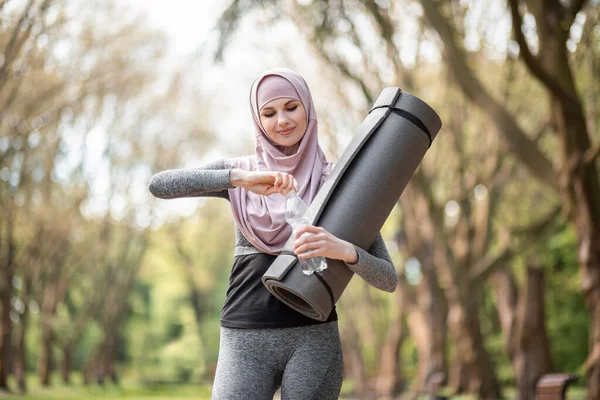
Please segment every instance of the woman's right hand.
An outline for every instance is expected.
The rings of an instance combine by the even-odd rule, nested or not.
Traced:
[[[298,190],[298,185],[296,179],[291,175],[283,172],[271,171],[249,171],[235,168],[230,171],[230,178],[231,184],[235,187],[242,187],[250,191],[260,195],[268,196],[275,193],[279,193],[284,195],[288,194],[291,190]]]

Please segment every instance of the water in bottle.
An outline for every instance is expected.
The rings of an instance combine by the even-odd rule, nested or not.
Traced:
[[[295,191],[290,191],[287,196],[285,206],[285,219],[292,227],[294,236],[301,227],[309,224],[309,218],[308,207]],[[327,264],[325,258],[320,256],[304,259],[298,258],[301,267],[304,274],[309,275],[315,272],[322,272],[327,268]],[[304,237],[312,233],[305,233],[300,237]]]

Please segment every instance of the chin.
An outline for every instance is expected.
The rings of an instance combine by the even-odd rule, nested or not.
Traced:
[[[282,138],[276,142],[278,143],[278,145],[286,147],[293,146],[299,143],[301,139],[291,138]]]

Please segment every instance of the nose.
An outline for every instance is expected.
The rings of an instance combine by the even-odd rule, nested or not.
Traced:
[[[280,127],[284,127],[288,125],[289,125],[290,121],[288,117],[284,114],[286,113],[280,113],[278,120],[278,124]]]

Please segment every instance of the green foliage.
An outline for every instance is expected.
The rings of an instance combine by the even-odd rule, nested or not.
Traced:
[[[554,364],[557,371],[572,372],[583,372],[582,368],[588,352],[588,338],[589,326],[588,315],[580,288],[580,279],[579,266],[577,258],[577,240],[574,230],[570,228],[566,228],[552,236],[547,242],[544,253],[546,272],[546,315],[547,327]]]
[[[493,333],[484,333],[485,343],[485,348],[489,353],[499,384],[504,387],[514,385],[516,384],[513,367],[509,359],[504,350],[504,345],[505,339],[501,332],[495,332]]]
[[[196,217],[180,220],[174,225],[166,225],[152,234],[152,243],[140,273],[140,277],[130,301],[132,313],[127,326],[127,334],[131,362],[128,366],[129,372],[143,382],[199,382],[213,378],[218,352],[220,310],[224,301],[228,274],[233,257],[233,226],[228,203],[210,198],[199,206]],[[193,286],[201,293],[201,321],[197,319],[189,292]],[[178,241],[193,262],[192,276],[188,276],[185,262],[176,249]]]
[[[418,367],[418,352],[416,347],[411,337],[409,335],[406,339],[401,349],[402,371],[403,375],[408,382],[414,381],[417,377]]]

